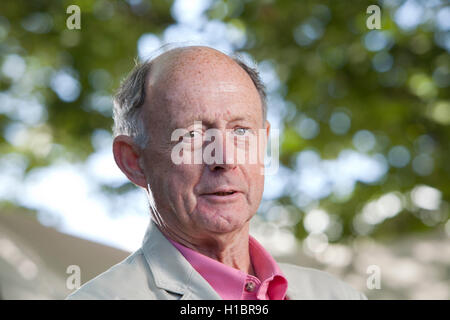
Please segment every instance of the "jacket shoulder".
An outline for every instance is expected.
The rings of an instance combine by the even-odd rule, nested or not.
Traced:
[[[84,284],[77,290],[65,298],[68,299],[80,300],[95,299],[106,299],[110,300],[119,299],[151,299],[155,297],[149,288],[149,275],[151,275],[141,249],[139,249],[124,260]]]
[[[304,300],[310,299],[319,300],[367,300],[366,296],[343,281],[326,272],[315,269],[290,264],[280,263],[279,265],[288,281],[288,298]]]

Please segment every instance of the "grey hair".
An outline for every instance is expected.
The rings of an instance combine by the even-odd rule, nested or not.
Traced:
[[[114,136],[123,135],[131,136],[136,144],[141,148],[145,148],[149,141],[149,136],[146,130],[144,120],[142,114],[143,106],[146,95],[146,80],[152,68],[153,58],[140,63],[136,62],[135,66],[128,76],[122,82],[113,99],[113,120],[114,118],[113,132]],[[267,117],[267,99],[265,87],[256,68],[252,68],[244,62],[237,56],[230,57],[250,76],[260,96],[263,112],[263,120],[265,121]]]

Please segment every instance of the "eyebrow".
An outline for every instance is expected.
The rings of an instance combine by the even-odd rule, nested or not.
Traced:
[[[253,122],[249,119],[244,117],[239,116],[239,117],[234,118],[227,122],[230,122],[228,123],[233,122],[244,121]]]
[[[198,117],[194,116],[189,118],[184,122],[184,123],[180,125],[180,123],[172,123],[174,124],[170,126],[172,127],[175,126],[176,128],[183,127],[194,124],[194,121],[200,121],[203,125],[207,127],[211,127],[213,126],[215,121],[212,121],[208,119],[202,119]],[[256,125],[255,121],[246,117],[239,116],[234,118],[226,122],[229,123],[233,123],[243,121],[250,123],[255,123]]]

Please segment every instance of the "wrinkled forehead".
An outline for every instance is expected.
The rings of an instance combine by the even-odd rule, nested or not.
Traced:
[[[163,108],[175,104],[182,104],[200,102],[208,104],[208,100],[215,99],[228,100],[241,100],[254,101],[257,106],[260,100],[257,90],[248,74],[232,59],[226,55],[214,49],[203,47],[176,48],[154,59],[146,87],[149,105],[156,104]]]

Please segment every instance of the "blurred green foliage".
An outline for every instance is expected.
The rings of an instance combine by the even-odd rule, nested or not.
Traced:
[[[448,31],[437,30],[433,19],[427,20],[411,30],[402,30],[394,21],[394,14],[402,2],[378,3],[382,10],[381,31],[371,31],[366,28],[366,9],[374,1],[326,1],[262,0],[254,1],[229,0],[213,1],[207,12],[210,19],[217,19],[241,31],[246,37],[245,43],[235,50],[248,53],[258,62],[266,61],[276,72],[281,83],[271,94],[280,96],[283,102],[281,144],[281,161],[284,166],[295,169],[298,154],[304,150],[314,150],[324,159],[335,159],[343,149],[355,149],[353,141],[356,132],[369,130],[376,139],[376,145],[365,153],[383,155],[387,159],[394,146],[406,147],[410,158],[406,165],[390,166],[383,178],[371,183],[357,182],[351,194],[341,197],[332,194],[320,199],[320,207],[340,217],[343,227],[343,237],[355,236],[354,219],[368,202],[390,192],[406,195],[416,186],[423,184],[438,189],[442,194],[441,217],[425,224],[422,210],[405,204],[398,215],[381,223],[370,234],[375,237],[388,236],[425,230],[443,225],[447,218],[450,192],[450,148],[449,55],[445,48],[436,44],[437,37],[448,36]],[[97,129],[111,130],[111,104],[100,98],[109,97],[134,64],[139,36],[145,33],[161,34],[169,25],[175,23],[170,10],[172,2],[167,0],[133,1],[18,0],[2,2],[0,6],[0,64],[5,62],[7,56],[18,55],[27,61],[26,79],[15,80],[3,75],[0,79],[0,93],[22,98],[35,96],[45,108],[44,121],[28,125],[30,143],[26,146],[13,145],[6,137],[9,125],[20,123],[13,111],[0,113],[0,153],[20,152],[29,159],[27,170],[40,166],[46,166],[62,158],[80,162],[94,151],[91,141],[92,133]],[[56,70],[64,70],[79,81],[80,93],[74,101],[64,101],[51,87],[51,78]],[[81,7],[81,30],[68,30],[66,26],[66,7],[75,3]],[[297,182],[292,178],[277,202],[298,207],[291,190]],[[414,168],[413,161],[419,154],[426,154],[427,167],[421,171]],[[330,120],[337,111],[344,129],[330,125]],[[298,127],[304,119],[314,120],[304,123],[309,130],[319,129],[309,136]],[[303,225],[299,223],[295,233],[300,237],[306,236]],[[443,8],[442,3],[427,9],[434,13]],[[92,99],[97,99],[99,107],[93,107]],[[49,24],[32,23],[49,19]],[[45,149],[45,141],[50,141],[50,147]],[[268,107],[277,111],[277,104]]]

